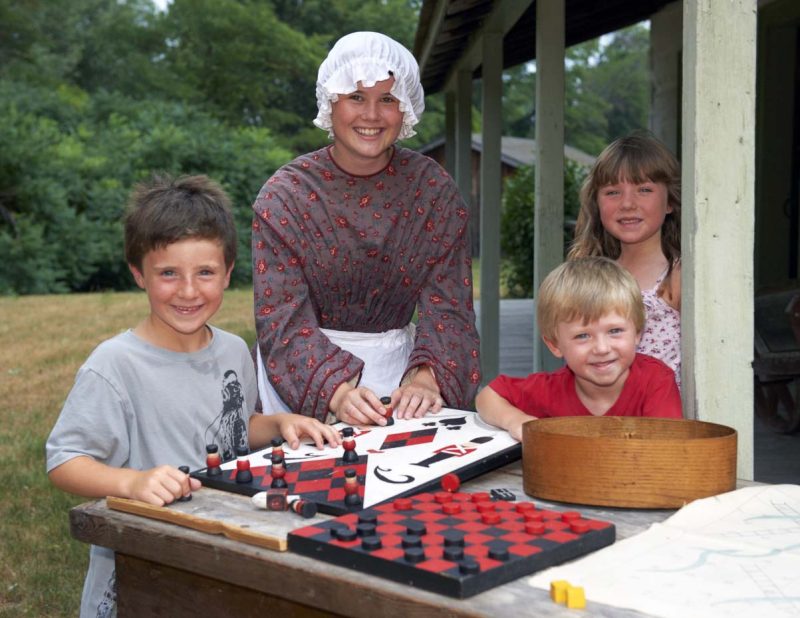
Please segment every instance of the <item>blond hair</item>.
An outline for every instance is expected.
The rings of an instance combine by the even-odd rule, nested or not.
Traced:
[[[635,183],[651,182],[664,184],[667,188],[668,200],[671,212],[667,214],[661,229],[661,247],[670,269],[681,258],[681,193],[680,168],[677,160],[664,144],[647,132],[638,132],[614,141],[603,150],[585,180],[580,193],[581,205],[575,228],[575,237],[568,254],[568,259],[596,255],[617,259],[621,253],[620,242],[605,230],[601,221],[597,196],[602,187],[624,181]]]
[[[595,321],[607,314],[615,311],[633,323],[637,333],[642,331],[645,321],[645,311],[639,287],[633,276],[624,268],[612,260],[604,257],[594,256],[571,260],[563,263],[546,276],[540,287],[537,299],[537,321],[541,335],[551,341],[556,341],[556,330],[559,323],[582,319],[584,323]]]

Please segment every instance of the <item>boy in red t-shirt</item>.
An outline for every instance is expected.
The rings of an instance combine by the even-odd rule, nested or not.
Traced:
[[[475,405],[482,419],[509,432],[516,440],[521,440],[522,424],[534,418],[564,416],[642,416],[672,418],[682,418],[680,394],[671,369],[657,359],[636,353],[645,318],[641,294],[635,279],[623,268],[609,258],[589,257],[565,262],[549,274],[542,283],[537,301],[537,320],[544,342],[554,355],[565,360],[566,366],[556,371],[535,373],[523,378],[500,375],[478,394]]]

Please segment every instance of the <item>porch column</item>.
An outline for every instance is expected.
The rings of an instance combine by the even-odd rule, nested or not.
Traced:
[[[501,173],[502,95],[502,83],[503,37],[501,32],[493,30],[483,33],[482,66],[482,150],[480,172],[480,230],[481,272],[480,276],[481,296],[479,332],[481,337],[481,365],[485,382],[493,378],[499,373],[499,289],[500,259],[500,223],[502,180]]]
[[[683,20],[684,25],[682,167],[682,251],[683,255],[682,338],[682,380],[684,413],[687,417],[726,424],[738,431],[738,477],[753,479],[753,285],[756,53],[756,7],[752,0],[683,0]]]
[[[563,188],[564,166],[564,99],[565,77],[564,65],[565,45],[565,0],[536,0],[536,94],[535,117],[536,152],[534,231],[534,263],[533,282],[535,303],[541,282],[551,270],[564,260],[564,199]],[[538,324],[534,323],[534,371],[552,370],[562,366],[561,361],[552,355],[541,340]]]

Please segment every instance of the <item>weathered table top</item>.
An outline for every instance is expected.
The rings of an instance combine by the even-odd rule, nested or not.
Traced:
[[[213,534],[112,509],[101,499],[75,507],[70,514],[72,535],[79,540],[110,548],[120,553],[248,588],[326,611],[353,616],[429,616],[433,611],[442,616],[473,616],[490,617],[522,615],[574,616],[575,612],[552,602],[546,591],[529,586],[525,577],[464,600],[454,599],[284,551],[276,551]],[[258,534],[283,538],[291,529],[307,525],[315,520],[303,519],[292,513],[253,512],[249,498],[211,489],[200,489],[191,502],[176,504],[175,508],[205,518],[216,518]],[[576,509],[587,517],[614,522],[619,540],[641,532],[672,514],[672,510],[643,510],[600,508],[555,504],[536,499],[537,504],[558,509]],[[531,499],[523,494],[521,464],[517,462],[464,484],[464,491],[474,492],[503,487],[511,490],[521,499]],[[587,602],[592,617],[642,616],[637,612]]]

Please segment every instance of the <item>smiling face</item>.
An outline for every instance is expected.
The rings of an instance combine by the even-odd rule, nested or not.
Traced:
[[[221,243],[215,240],[196,238],[187,238],[145,253],[140,270],[131,265],[130,269],[138,286],[147,291],[150,307],[150,316],[135,329],[136,334],[152,344],[174,351],[187,352],[199,350],[209,342],[205,325],[221,306],[224,290],[228,287],[233,266],[226,268],[224,252]]]
[[[667,214],[673,211],[669,203],[667,187],[664,183],[645,181],[637,183],[619,180],[618,182],[600,187],[597,194],[597,200],[601,222],[606,231],[619,241],[622,246],[654,243],[660,247],[661,239],[661,229]]]
[[[377,82],[374,86],[366,88],[359,82],[357,90],[348,94],[340,94],[337,101],[332,104],[332,128],[334,135],[334,144],[331,151],[335,161],[341,168],[354,175],[370,175],[378,172],[386,166],[391,156],[390,148],[398,138],[403,123],[403,113],[399,108],[399,102],[390,92],[395,80],[392,77],[387,80]]]
[[[544,339],[546,344],[555,357],[563,358],[576,377],[576,386],[579,392],[590,398],[602,393],[604,397],[610,394],[618,395],[621,391],[635,357],[635,351],[640,338],[632,320],[614,311],[602,315],[599,319],[586,323],[582,318],[559,322],[556,327],[555,340]]]

